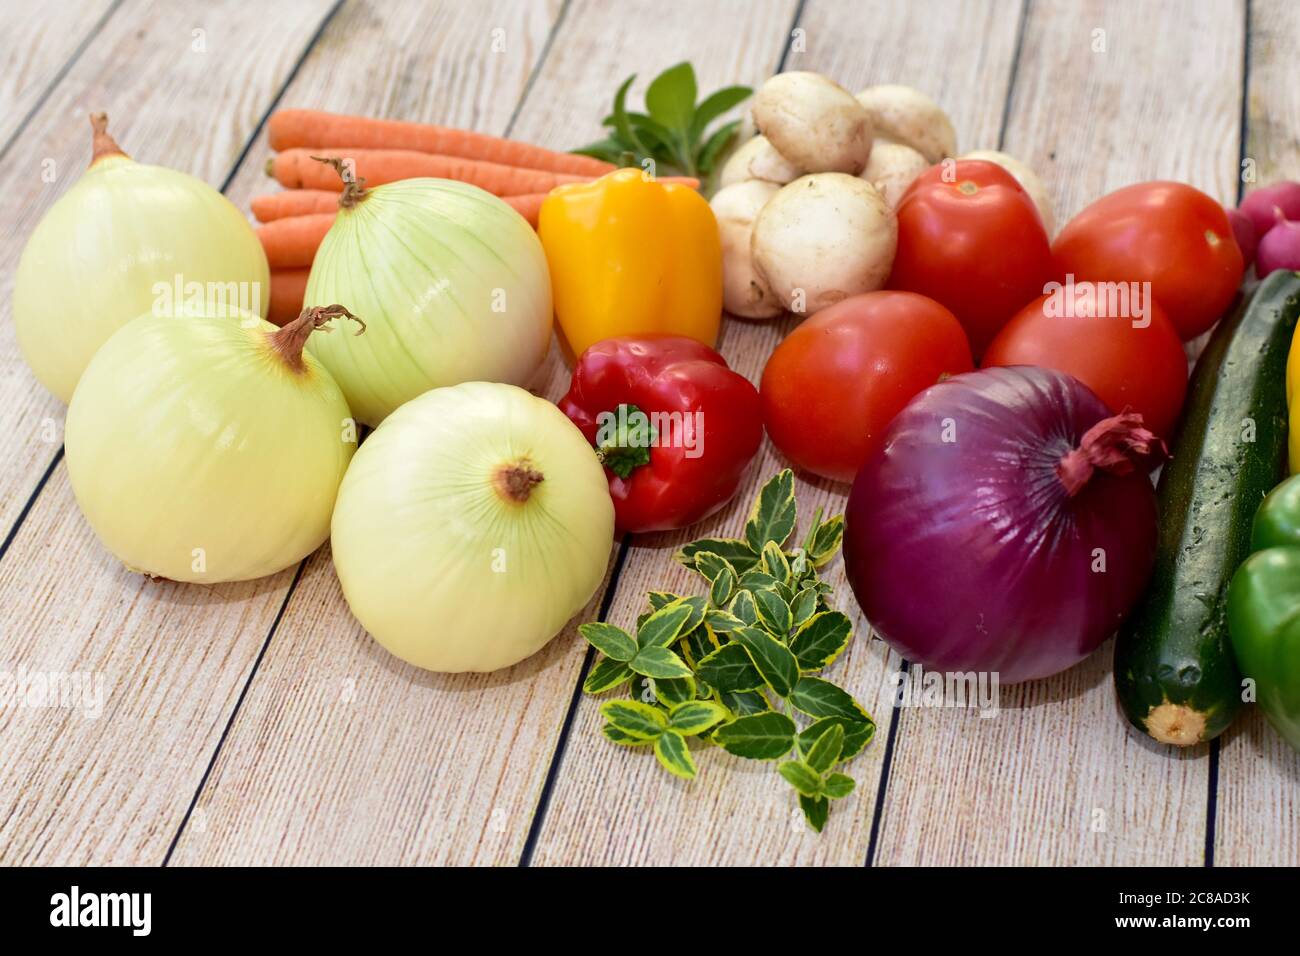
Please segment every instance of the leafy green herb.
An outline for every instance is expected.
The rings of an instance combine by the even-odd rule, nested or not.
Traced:
[[[739,122],[728,122],[709,132],[709,126],[722,115],[750,97],[753,89],[742,86],[730,86],[716,91],[697,104],[698,90],[693,66],[687,61],[668,68],[652,80],[645,92],[645,113],[627,110],[627,94],[636,74],[627,78],[615,94],[612,112],[601,121],[609,133],[605,138],[573,151],[598,158],[620,166],[667,167],[689,176],[704,177],[711,173],[719,157],[733,138]]]
[[[583,624],[579,631],[601,654],[583,685],[593,695],[629,685],[630,699],[607,701],[601,708],[604,736],[617,746],[650,748],[666,771],[687,780],[698,774],[689,741],[693,736],[745,759],[776,761],[791,755],[777,770],[794,789],[809,826],[820,832],[827,822],[830,802],[851,794],[854,781],[838,769],[859,754],[875,735],[874,722],[848,692],[819,674],[842,654],[852,637],[851,618],[828,607],[831,588],[817,576],[841,545],[844,521],[838,516],[823,522],[819,510],[798,547],[786,548],[797,519],[793,475],[787,469],[770,480],[760,492],[746,524],[744,539],[704,539],[684,546],[674,558],[704,579],[708,595],[684,596],[664,591],[649,592],[649,610],[641,615],[635,636],[611,624]],[[656,96],[681,95],[660,89]]]

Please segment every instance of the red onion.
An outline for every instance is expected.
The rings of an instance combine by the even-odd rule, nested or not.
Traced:
[[[1058,673],[1083,659],[1112,634],[1142,592],[1152,569],[1157,535],[1155,494],[1142,461],[1164,449],[1135,412],[1112,416],[1098,397],[1071,376],[1048,369],[1007,366],[958,375],[921,392],[890,424],[882,449],[859,471],[848,503],[844,551],[849,581],[872,627],[904,657],[936,671],[997,671],[1000,682],[1011,683]]]
[[[1277,216],[1277,210],[1281,210],[1283,217],[1287,219],[1300,219],[1300,183],[1283,181],[1260,188],[1249,193],[1240,204],[1239,209],[1250,217],[1255,227],[1257,239],[1261,241],[1275,224]]]
[[[1285,218],[1280,208],[1276,214],[1277,218],[1275,223],[1261,239],[1258,246],[1256,260],[1256,273],[1258,278],[1262,279],[1273,271],[1280,269],[1300,270],[1300,221],[1292,221]]]
[[[1242,253],[1244,266],[1248,268],[1254,261],[1258,242],[1258,234],[1251,216],[1239,209],[1225,209],[1238,245]]]

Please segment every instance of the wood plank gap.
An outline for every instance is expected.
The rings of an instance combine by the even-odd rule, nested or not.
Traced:
[[[1013,92],[1015,89],[1022,56],[1024,39],[1029,15],[1030,0],[1022,0],[1017,29],[1017,36],[1012,58],[998,135],[997,150],[1003,150],[1011,112]]]
[[[554,784],[564,757],[574,721],[582,699],[583,685],[593,663],[595,650],[589,645],[578,673],[554,752],[551,758],[518,865],[521,869],[529,867],[538,837],[548,809]],[[633,536],[629,534],[624,537],[614,564],[609,583],[602,598],[597,621],[606,622],[612,606],[621,572],[630,551]]]
[[[17,126],[5,144],[0,150],[0,163],[4,160],[13,146],[24,133],[32,120],[54,90],[62,81],[102,29],[109,19],[120,7],[125,0],[114,0],[109,8],[102,14],[51,80]],[[32,504],[29,500],[27,508]]]
[[[1239,133],[1239,143],[1236,194],[1236,201],[1239,205],[1244,197],[1245,188],[1244,167],[1247,157],[1249,137],[1250,102],[1250,75],[1252,63],[1252,46],[1251,29],[1253,6],[1253,0],[1244,0],[1244,28],[1242,66],[1242,88]],[[1217,758],[1217,738],[1214,752]]]
[[[548,34],[542,49],[502,134],[504,138],[510,138],[515,125],[544,65],[548,60],[554,41],[566,18],[572,0],[563,0],[561,8]]]
[[[161,866],[167,867],[173,854],[205,787],[241,707],[258,672],[272,639],[302,576],[310,555],[299,563],[293,579],[271,624],[261,647],[210,757],[208,763],[164,856]]]
[[[881,775],[878,782],[867,853],[863,866],[870,867],[874,866],[874,861],[892,763],[892,760],[902,709],[897,703],[891,709],[890,720],[882,763]],[[903,660],[899,673],[906,679],[910,671],[910,661]]]
[[[64,448],[61,444],[55,455],[43,473],[18,515],[13,525],[0,545],[0,560],[3,560],[25,519],[32,509],[39,495],[45,487],[64,454]]]
[[[776,68],[776,73],[783,72],[791,49],[794,31],[800,22],[805,8],[806,0],[798,0],[787,33],[787,39]]]

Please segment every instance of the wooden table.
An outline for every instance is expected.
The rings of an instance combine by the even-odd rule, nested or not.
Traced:
[[[265,188],[266,116],[277,106],[301,106],[462,125],[566,149],[591,139],[619,81],[692,59],[706,88],[761,80],[780,68],[824,71],[852,90],[883,81],[914,85],[937,97],[957,124],[961,149],[1001,147],[1032,164],[1050,185],[1061,221],[1104,192],[1139,179],[1178,178],[1234,203],[1245,168],[1262,182],[1300,174],[1299,6],[1289,0],[908,0],[667,0],[616,2],[598,0],[173,2],[90,0],[78,5],[0,6],[0,206],[3,210],[0,354],[0,671],[101,674],[107,697],[98,720],[61,708],[0,708],[0,861],[10,864],[927,864],[1297,864],[1300,860],[1300,759],[1252,712],[1214,744],[1173,753],[1129,729],[1114,704],[1108,647],[1060,677],[1003,690],[1000,715],[890,706],[901,661],[857,619],[858,638],[835,672],[876,717],[881,732],[853,768],[859,786],[819,838],[797,820],[788,786],[769,770],[710,751],[694,784],[670,779],[643,753],[613,748],[597,734],[596,702],[577,691],[589,660],[573,623],[535,658],[495,675],[432,675],[403,665],[379,648],[348,614],[325,547],[295,568],[256,582],[210,588],[147,581],[126,572],[99,545],[74,504],[60,450],[64,408],[38,387],[20,359],[9,314],[13,272],[27,234],[88,161],[87,111],[107,109],[117,138],[137,158],[186,170],[220,186],[240,208]],[[688,585],[669,554],[687,535],[660,534],[616,544],[606,584],[581,616],[629,624],[650,587]],[[790,324],[728,321],[721,351],[752,379]],[[735,504],[699,531],[738,533],[754,487],[783,464],[767,446]],[[842,508],[842,487],[801,479],[800,506]],[[545,394],[559,396],[568,378],[553,354]],[[837,561],[830,574],[847,611],[854,608]]]

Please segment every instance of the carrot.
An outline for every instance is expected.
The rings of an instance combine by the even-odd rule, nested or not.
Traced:
[[[493,163],[401,150],[378,150],[345,148],[334,152],[354,161],[356,178],[371,187],[409,178],[432,177],[452,179],[472,184],[499,196],[544,192],[564,183],[586,181],[587,177],[501,165]],[[271,173],[286,188],[298,188],[342,190],[342,181],[334,170],[312,158],[319,151],[294,148],[280,153],[272,160]]]
[[[259,226],[256,231],[266,253],[271,269],[299,268],[311,266],[316,251],[335,218],[334,213],[318,213],[279,219]]]
[[[302,309],[310,268],[296,268],[292,269],[272,269],[271,274],[270,296],[267,319],[275,325],[282,326],[298,316]]]
[[[378,149],[401,149],[567,174],[597,176],[613,170],[613,165],[594,158],[555,151],[482,133],[442,126],[338,114],[315,110],[288,109],[275,112],[268,122],[270,145],[276,151],[299,147],[336,152],[343,147]]]
[[[510,205],[526,219],[533,228],[537,229],[540,208],[548,193],[534,193],[515,196],[503,197],[503,201]]]
[[[253,197],[250,203],[251,210],[259,222],[268,222],[288,217],[317,213],[336,212],[339,205],[339,195],[338,191],[322,190],[292,190]]]
[[[408,178],[425,177],[447,178],[471,184],[501,197],[546,192],[559,185],[577,182],[588,182],[596,177],[557,173],[401,150],[376,150],[345,148],[337,152],[343,157],[353,161],[357,179],[372,187]],[[343,183],[334,169],[313,157],[319,154],[313,150],[293,148],[280,153],[268,162],[267,172],[287,188],[342,191]],[[659,177],[658,182],[683,184],[697,189],[699,180],[687,177]]]

